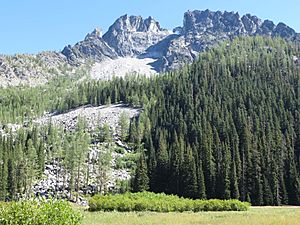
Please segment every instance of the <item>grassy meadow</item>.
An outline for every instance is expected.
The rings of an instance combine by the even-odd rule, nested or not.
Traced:
[[[178,213],[164,213],[142,212],[135,213],[135,212],[126,213],[112,212],[90,212],[80,209],[84,216],[83,225],[150,225],[158,224],[161,225],[300,225],[300,207],[251,207],[249,211],[239,212],[204,212],[194,213],[190,212]]]

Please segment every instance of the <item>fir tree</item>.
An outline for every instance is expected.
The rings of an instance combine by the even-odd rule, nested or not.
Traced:
[[[145,158],[144,152],[142,152],[139,159],[135,173],[135,175],[133,185],[133,191],[136,192],[141,192],[149,190],[149,178],[147,172],[147,166]]]

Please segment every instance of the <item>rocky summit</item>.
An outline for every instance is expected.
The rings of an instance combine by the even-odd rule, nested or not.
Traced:
[[[159,23],[155,21],[152,17],[145,19],[139,16],[132,16],[124,15],[117,20],[109,29],[107,33],[102,37],[118,54],[118,55],[123,57],[128,56],[136,56],[145,52],[146,49],[162,40],[169,35],[171,32],[160,27]]]
[[[222,11],[213,12],[208,10],[202,11],[187,11],[184,16],[183,26],[173,29],[173,34],[167,37],[159,43],[147,49],[147,57],[157,57],[157,64],[159,71],[164,71],[178,68],[186,62],[191,62],[197,57],[198,53],[218,43],[227,39],[231,39],[237,36],[249,36],[260,35],[274,37],[278,36],[293,41],[297,41],[299,44],[299,35],[294,30],[283,23],[276,25],[271,21],[267,20],[263,21],[257,17],[247,14],[241,17],[238,13]]]
[[[183,25],[170,31],[161,27],[159,23],[151,17],[144,19],[140,16],[131,16],[125,15],[116,20],[106,33],[102,37],[100,32],[95,31],[86,37],[84,41],[78,43],[73,47],[67,46],[62,53],[72,62],[85,60],[87,58],[100,61],[107,57],[111,59],[118,57],[152,58],[157,60],[152,64],[158,72],[171,70],[179,68],[185,63],[191,62],[197,57],[198,53],[222,41],[233,38],[237,36],[249,36],[260,35],[274,37],[281,37],[293,41],[299,42],[300,36],[291,28],[283,23],[274,24],[271,20],[262,20],[255,16],[248,14],[241,16],[237,12],[218,11],[214,12],[209,10],[202,11],[197,10],[193,11],[189,11],[184,14]]]
[[[73,65],[77,65],[81,63],[83,63],[88,59],[99,61],[105,60],[105,59],[109,58],[113,59],[118,57],[117,53],[105,42],[101,36],[102,32],[98,29],[95,29],[92,33],[88,34],[87,35],[84,40],[78,43],[74,46],[67,46],[63,49],[62,54],[64,54],[67,58],[69,63]]]
[[[60,68],[68,66],[72,68],[85,64],[87,62],[97,63],[109,60],[114,60],[118,58],[127,58],[146,59],[146,61],[150,61],[149,65],[157,72],[162,72],[177,69],[181,67],[186,63],[190,63],[197,58],[199,53],[225,40],[231,39],[238,36],[252,36],[259,35],[273,37],[279,37],[295,42],[300,43],[300,34],[295,32],[292,28],[281,22],[277,24],[269,20],[263,20],[255,16],[248,14],[241,16],[238,12],[214,11],[207,10],[203,11],[196,10],[194,11],[188,11],[184,14],[183,25],[175,28],[172,31],[162,28],[159,23],[151,16],[145,19],[140,16],[132,16],[124,15],[117,19],[109,28],[107,32],[103,35],[101,30],[97,28],[92,32],[86,35],[84,39],[73,46],[69,45],[64,48],[60,53],[42,53],[47,56],[42,58],[42,65],[59,65]],[[41,80],[47,80],[49,76],[49,70],[34,65],[35,61],[31,58],[41,58],[38,56],[23,56],[18,55],[13,58],[10,56],[0,56],[0,77],[1,83],[8,85],[16,85],[25,83],[34,84],[34,79]],[[14,70],[15,62],[18,62],[18,70]]]

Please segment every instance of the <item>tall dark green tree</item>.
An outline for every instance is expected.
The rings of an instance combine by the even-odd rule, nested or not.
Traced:
[[[149,179],[147,171],[147,165],[144,152],[142,152],[138,161],[134,179],[133,184],[133,191],[136,192],[148,191],[149,189]]]

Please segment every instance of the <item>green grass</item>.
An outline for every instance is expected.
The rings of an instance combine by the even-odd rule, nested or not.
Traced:
[[[82,209],[84,217],[83,221],[83,225],[111,225],[109,224],[118,225],[157,225],[155,224],[164,225],[300,225],[300,207],[251,207],[249,211],[237,212],[204,212],[194,213],[190,212],[178,213],[165,213],[143,212],[134,213],[134,212],[125,213],[115,212],[89,212]]]

